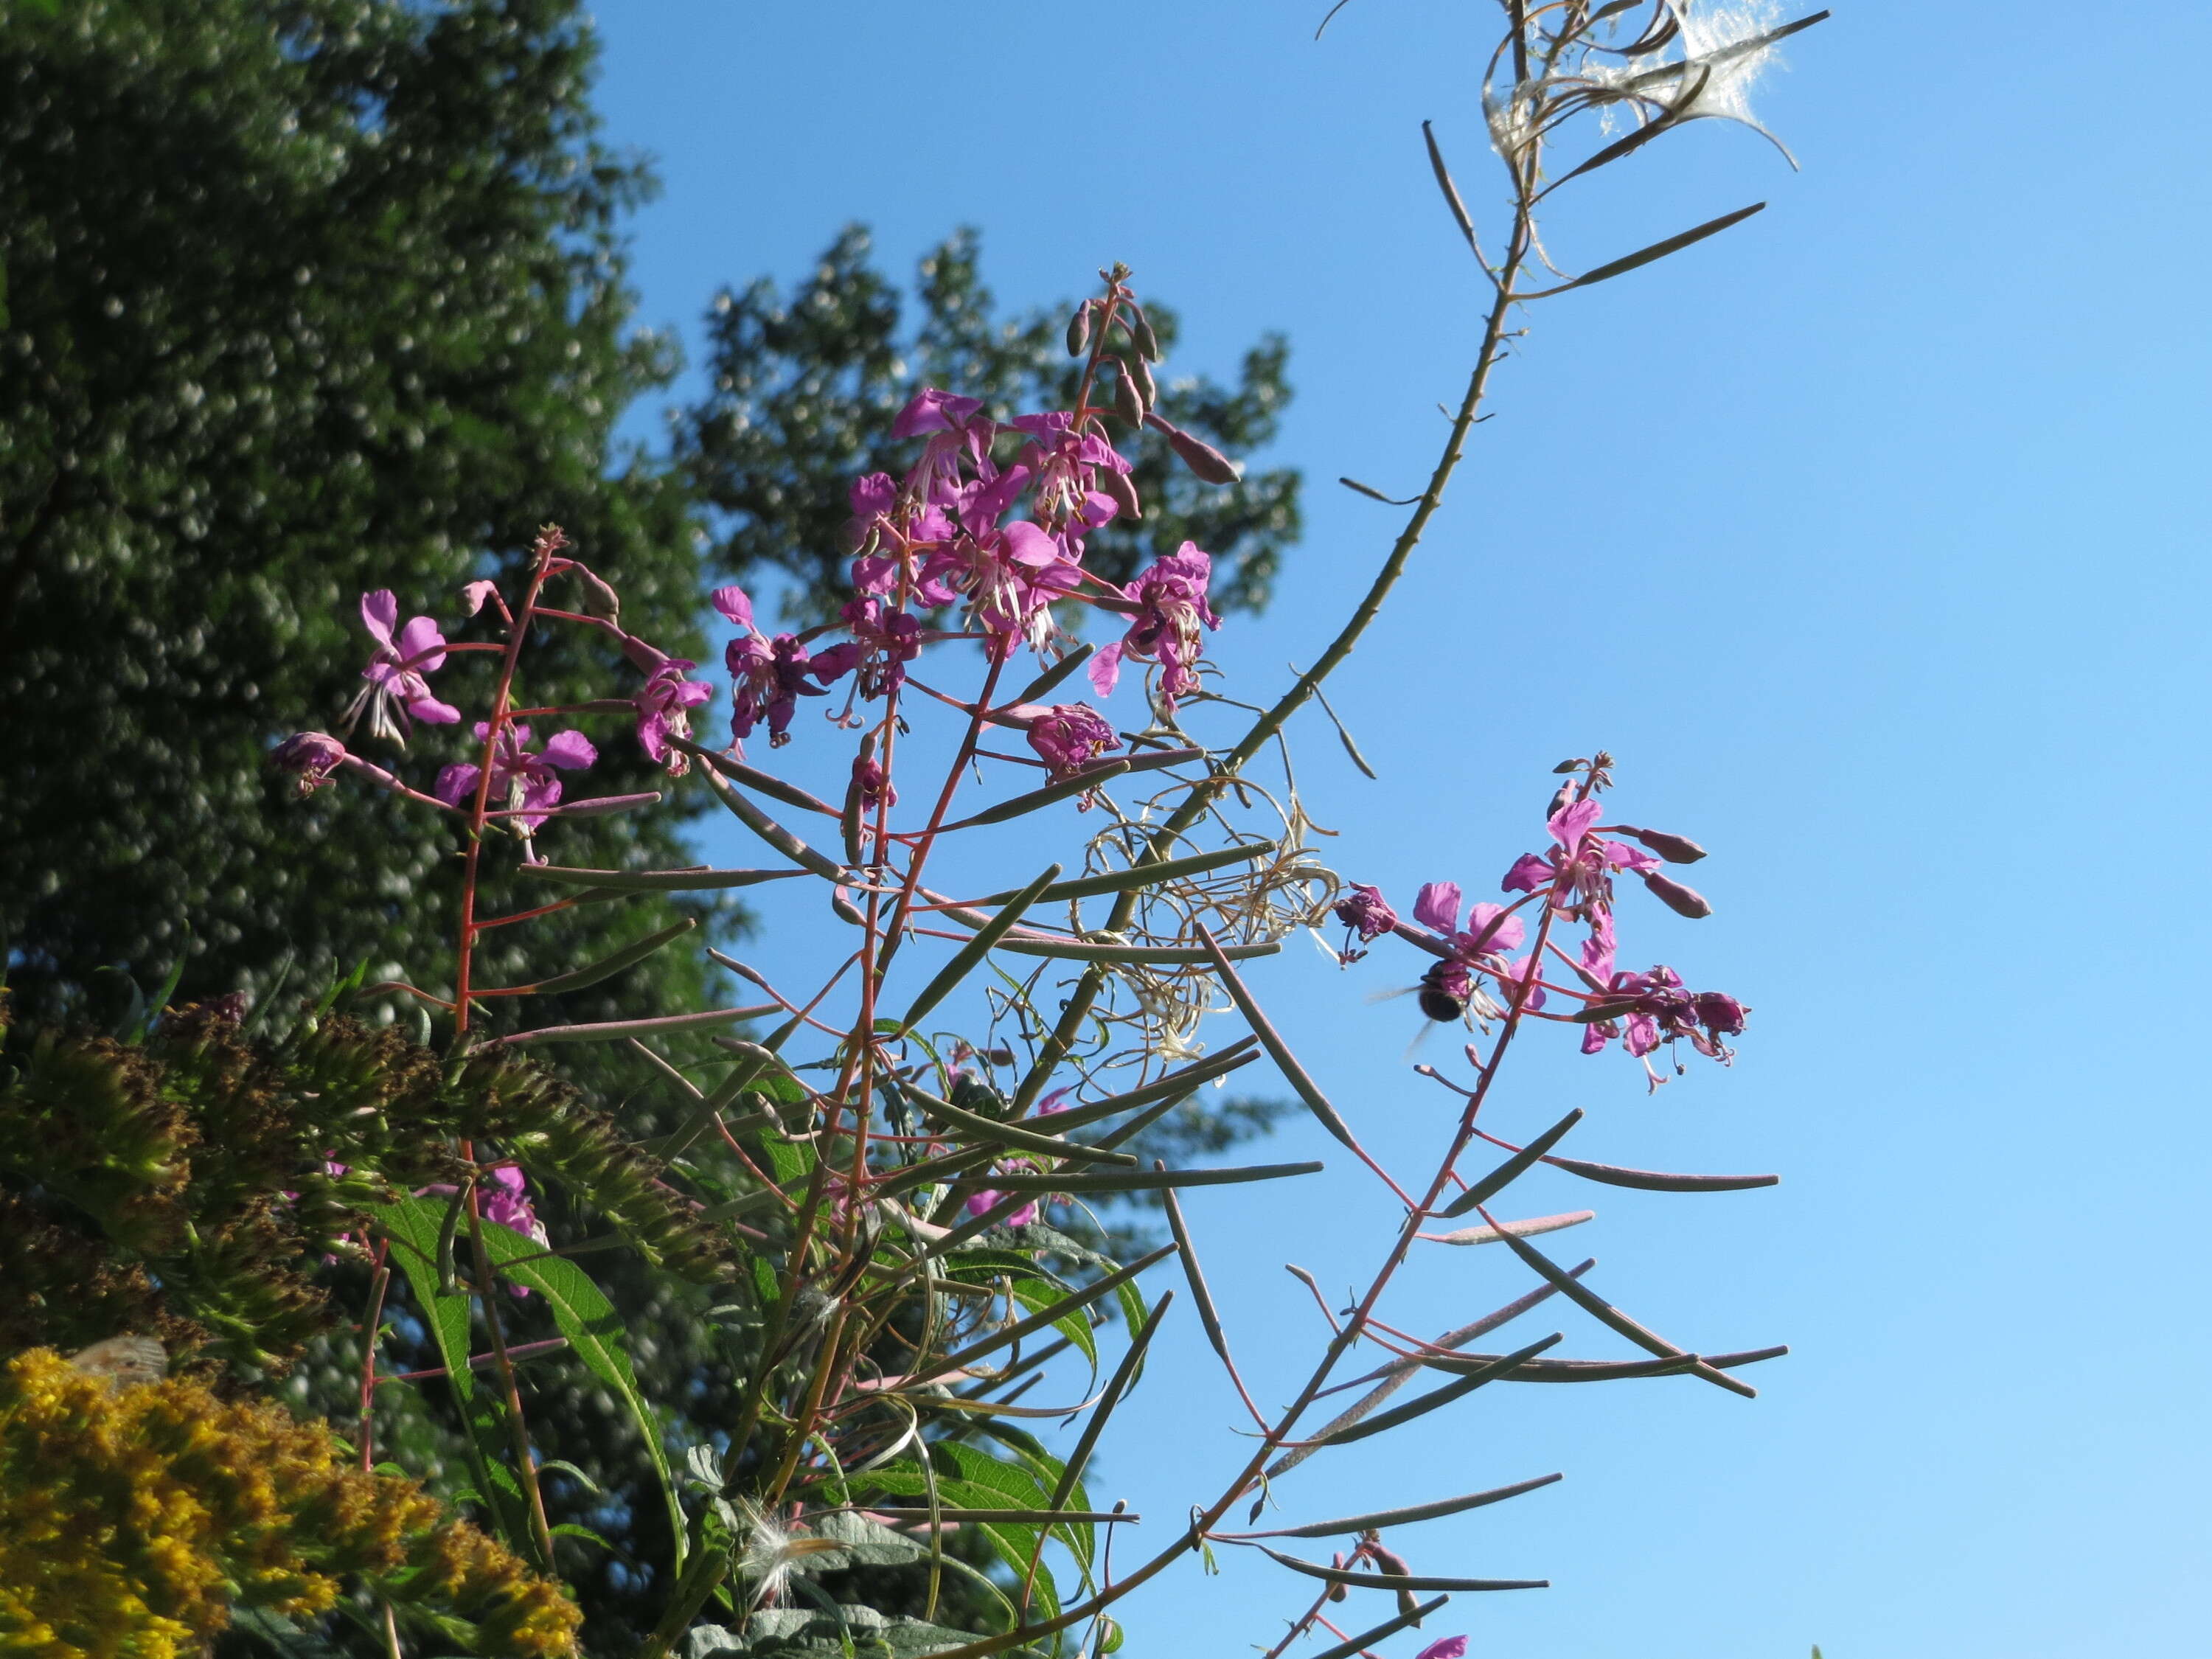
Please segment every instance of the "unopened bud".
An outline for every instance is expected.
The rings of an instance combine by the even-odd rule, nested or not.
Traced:
[[[1332,1602],[1346,1601],[1348,1595],[1347,1587],[1340,1583],[1331,1584],[1326,1598]],[[1344,1558],[1340,1551],[1332,1554],[1332,1567],[1341,1570],[1344,1566]]]
[[[1124,362],[1115,380],[1114,409],[1116,415],[1133,428],[1141,427],[1146,410],[1133,375]]]
[[[1166,431],[1172,449],[1191,471],[1205,482],[1218,485],[1235,483],[1241,478],[1241,469],[1213,447],[1185,431],[1176,428],[1155,416],[1152,423]]]
[[[1120,514],[1132,521],[1142,518],[1141,502],[1131,477],[1109,467],[1102,467],[1097,471],[1097,482],[1101,491],[1113,500]]]
[[[347,750],[338,740],[319,732],[297,733],[279,744],[270,757],[272,765],[297,775],[299,790],[302,796],[308,795],[328,781],[331,773],[347,758]]]
[[[1140,354],[1134,361],[1133,365],[1126,358],[1121,360],[1125,371],[1133,367],[1139,392],[1147,410],[1158,403],[1157,384],[1149,365]]]
[[[1091,301],[1086,301],[1078,307],[1066,326],[1066,341],[1068,355],[1079,357],[1087,349],[1091,336]]]
[[[1572,802],[1575,787],[1574,783],[1569,782],[1560,786],[1553,797],[1545,812],[1547,820],[1555,816]]]
[[[587,568],[580,565],[574,567],[574,571],[583,588],[582,609],[587,616],[619,626],[620,598],[611,586]]]
[[[1563,761],[1552,769],[1554,774],[1571,774],[1577,772],[1587,763],[1583,759],[1577,757]]]
[[[1651,892],[1676,913],[1690,919],[1704,919],[1712,915],[1712,907],[1705,897],[1695,890],[1662,874],[1653,872],[1644,875],[1643,879]]]
[[[1664,832],[1625,826],[1620,826],[1620,833],[1627,835],[1668,862],[1686,864],[1697,861],[1706,856],[1706,850],[1698,844],[1686,838]]]
[[[1412,1577],[1412,1570],[1403,1558],[1377,1543],[1371,1543],[1367,1546],[1366,1553],[1381,1571],[1390,1576]]]
[[[1143,357],[1152,362],[1160,361],[1160,350],[1156,335],[1141,308],[1132,303],[1127,309],[1128,324],[1133,342]]]

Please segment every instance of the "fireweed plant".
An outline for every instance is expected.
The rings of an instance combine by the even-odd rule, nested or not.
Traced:
[[[1681,916],[1706,916],[1707,901],[1667,872],[1704,855],[1688,839],[1620,820],[1605,753],[1566,761],[1549,811],[1486,899],[1431,880],[1401,915],[1376,885],[1342,880],[1315,856],[1284,730],[1354,650],[1437,512],[1522,315],[1538,301],[1626,274],[1739,222],[1748,207],[1571,276],[1552,267],[1537,223],[1551,193],[1699,118],[1752,122],[1746,89],[1796,23],[1686,0],[1510,3],[1481,100],[1511,212],[1486,246],[1430,133],[1430,163],[1490,295],[1478,354],[1440,456],[1382,564],[1328,649],[1264,708],[1231,699],[1207,659],[1209,556],[1188,543],[1122,586],[1085,570],[1085,535],[1143,511],[1115,440],[1152,423],[1201,480],[1229,482],[1229,462],[1154,412],[1156,342],[1123,266],[1071,319],[1067,346],[1085,364],[1075,407],[999,419],[957,391],[924,391],[897,417],[911,467],[852,482],[850,592],[834,625],[771,632],[740,588],[719,589],[727,690],[623,628],[614,580],[548,526],[518,585],[471,584],[450,626],[370,592],[361,610],[373,649],[349,732],[459,726],[470,654],[491,670],[471,750],[417,786],[322,732],[290,738],[276,756],[311,791],[341,772],[455,822],[466,861],[450,993],[387,983],[447,1022],[454,1067],[537,1043],[618,1041],[690,1105],[684,1126],[644,1152],[742,1263],[720,1309],[744,1385],[726,1432],[670,1462],[640,1404],[676,1531],[665,1613],[644,1652],[884,1650],[964,1659],[1004,1651],[1106,1653],[1121,1640],[1109,1608],[1193,1552],[1255,1547],[1313,1588],[1272,1649],[1340,1659],[1433,1615],[1452,1594],[1538,1587],[1416,1568],[1415,1523],[1516,1497],[1557,1475],[1364,1515],[1248,1531],[1303,1461],[1411,1424],[1490,1382],[1686,1376],[1749,1397],[1735,1370],[1784,1350],[1701,1354],[1647,1329],[1528,1241],[1586,1215],[1501,1221],[1492,1206],[1538,1161],[1602,1184],[1668,1191],[1727,1191],[1772,1180],[1634,1170],[1555,1153],[1580,1111],[1519,1146],[1489,1133],[1482,1115],[1516,1040],[1543,1027],[1594,1057],[1620,1048],[1656,1088],[1694,1054],[1726,1064],[1746,1009],[1628,953],[1638,887]],[[1193,1090],[1261,1056],[1404,1211],[1364,1292],[1341,1310],[1316,1297],[1321,1352],[1279,1410],[1247,1388],[1175,1195],[1183,1187],[1295,1178],[1319,1164],[1170,1171],[1121,1148]],[[484,1382],[467,1401],[487,1523],[541,1567],[554,1554],[500,1284],[546,1291],[567,1339],[613,1385],[629,1377],[615,1311],[532,1230],[527,1140],[454,1142],[466,1178],[373,1207],[377,1298],[398,1270],[426,1307],[453,1376],[466,1376],[472,1317],[489,1339]],[[847,943],[825,982],[805,986],[716,954],[761,996],[749,1006],[591,1027],[489,1018],[499,1004],[587,985],[680,939],[680,921],[597,963],[527,984],[481,984],[473,954],[485,934],[569,906],[787,880],[819,882]],[[1306,1073],[1240,977],[1237,965],[1334,921],[1347,965],[1389,938],[1424,955],[1422,1012],[1468,1029],[1463,1065],[1418,1067],[1458,1109],[1425,1173],[1387,1170]],[[1146,1554],[1121,1537],[1139,1518],[1092,1500],[1085,1469],[1176,1297],[1137,1287],[1170,1259],[1253,1425],[1249,1457]],[[581,870],[558,859],[565,818],[647,808],[661,797],[582,793],[600,745],[625,740],[712,793],[772,854],[759,869]],[[1534,1277],[1527,1294],[1430,1342],[1384,1319],[1398,1268],[1421,1243],[1503,1243]],[[978,1635],[838,1602],[814,1582],[825,1571],[923,1562],[932,1614],[947,1573],[984,1584],[999,1627]],[[931,884],[942,845],[1018,821],[1074,824],[1071,853],[997,893],[949,894]],[[594,702],[531,706],[528,647],[549,627],[596,631],[629,675]],[[1073,1204],[1145,1191],[1163,1197],[1174,1242],[1127,1264],[1101,1258],[1052,1223]],[[1552,1358],[1558,1334],[1474,1352],[1468,1346],[1556,1296],[1650,1353],[1632,1363]],[[842,744],[843,799],[817,799],[767,765],[786,744]],[[1044,1359],[1073,1347],[1102,1378],[1071,1403],[1024,1402]],[[905,757],[923,720],[951,738],[951,764],[917,775]],[[1000,1564],[984,1576],[941,1547],[958,1524],[978,1527]],[[670,1056],[667,1042],[750,1021],[757,1041],[716,1034],[716,1062]],[[1018,1427],[1024,1418],[1082,1424],[1063,1453]],[[1202,1020],[1232,1010],[1248,1035],[1208,1053]],[[1550,154],[1583,117],[1599,131],[1562,171]],[[1382,1620],[1331,1610],[1355,1592],[1383,1592]],[[1125,1323],[1119,1358],[1099,1352],[1109,1297]],[[1326,1563],[1276,1546],[1342,1540]],[[1316,1407],[1349,1389],[1355,1401],[1321,1422]],[[1364,1344],[1382,1363],[1346,1379]],[[1423,1372],[1434,1386],[1385,1406]]]

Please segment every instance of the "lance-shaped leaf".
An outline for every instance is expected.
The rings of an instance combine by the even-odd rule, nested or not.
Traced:
[[[1696,1361],[1689,1369],[1708,1382],[1747,1398],[1756,1398],[1756,1390],[1655,1334],[1604,1300],[1553,1262],[1534,1246],[1508,1234],[1503,1241],[1533,1269],[1595,1318],[1650,1352],[1670,1359],[1686,1356]]]
[[[793,806],[833,817],[838,815],[834,808],[797,786],[753,768],[733,757],[708,750],[690,739],[672,735],[668,739],[672,745],[700,761],[716,772],[735,782]]]
[[[1057,663],[1042,673],[1010,701],[1014,705],[1037,703],[1071,676],[1090,659],[1097,647],[1087,643],[1075,647]]]
[[[1268,840],[1169,860],[1143,863],[1120,870],[1111,870],[1056,883],[1037,896],[1037,902],[1055,902],[1122,892],[1254,860],[1272,854],[1279,843]],[[973,906],[988,906],[1007,902],[1015,895],[1012,890],[970,902]]]
[[[517,1033],[495,1040],[489,1046],[511,1048],[545,1042],[615,1041],[632,1037],[641,1037],[686,1030],[732,1024],[781,1012],[777,1005],[770,1004],[647,1018],[544,1028]]]
[[[1584,1112],[1576,1109],[1463,1193],[1459,1198],[1437,1213],[1446,1218],[1455,1218],[1486,1202],[1540,1160],[1545,1153],[1582,1120]]]
[[[1516,295],[1521,301],[1545,298],[1605,281],[1653,262],[1717,234],[1762,210],[1766,204],[1762,202],[1735,210],[1598,267],[1570,282],[1553,288]]]
[[[1057,1510],[1074,1492],[1106,1424],[1141,1370],[1144,1357],[1175,1296],[1172,1287],[1161,1291],[1148,1317],[1136,1332],[1064,1466],[1052,1494],[1052,1507]]]
[[[1075,1162],[1102,1162],[1133,1167],[1139,1162],[1134,1155],[1107,1152],[1065,1140],[1018,1124],[1005,1122],[963,1109],[919,1089],[909,1082],[901,1081],[896,1086],[931,1115],[975,1139]]]
[[[1250,1533],[1213,1534],[1234,1541],[1278,1537],[1315,1539],[1403,1525],[1443,1517],[1504,1501],[1559,1481],[1564,1475],[1555,1473],[1502,1487],[1438,1501],[1295,1527]]]
[[[1202,922],[1195,927],[1218,977],[1254,1033],[1305,1105],[1327,1132],[1348,1148],[1357,1149],[1352,1132],[1273,1028],[1231,963],[1231,952],[1225,951]]]
[[[1346,1428],[1316,1437],[1316,1443],[1333,1446],[1350,1443],[1395,1428],[1456,1401],[1562,1340],[1564,1334],[1555,1332],[1524,1348],[1501,1358],[1476,1372]]]
[[[629,1353],[624,1323],[605,1296],[582,1270],[563,1258],[547,1255],[535,1241],[501,1224],[487,1222],[482,1227],[488,1255],[508,1278],[538,1292],[577,1356],[625,1404],[659,1480],[676,1544],[676,1565],[680,1571],[684,1553],[685,1522],[659,1422],[641,1391]]]
[[[1632,1169],[1548,1155],[1542,1161],[1594,1182],[1622,1188],[1664,1192],[1717,1192],[1753,1189],[1778,1185],[1779,1175],[1715,1175],[1680,1174]]]
[[[1128,760],[1117,760],[1094,766],[1056,783],[1008,799],[966,818],[942,826],[944,833],[1004,822],[1081,794],[1132,769]]]
[[[1154,1266],[1176,1249],[1171,1243],[1083,1287],[1063,1298],[951,1354],[927,1369],[931,1375],[940,1376],[957,1371],[1003,1346],[1054,1325],[1070,1314],[1080,1311]]]
[[[1481,1579],[1416,1575],[1370,1573],[1323,1566],[1287,1555],[1261,1544],[1262,1552],[1280,1564],[1306,1576],[1352,1588],[1371,1589],[1401,1592],[1420,1590],[1467,1591],[1474,1592],[1550,1588],[1549,1580]]]
[[[650,871],[600,870],[547,866],[522,866],[524,872],[562,884],[614,891],[690,891],[722,890],[788,878],[805,872],[795,870],[715,869],[702,866],[687,869]]]
[[[1537,1236],[1577,1225],[1595,1218],[1595,1212],[1588,1210],[1457,1230],[1449,1233],[1421,1235],[1430,1241],[1465,1246],[1498,1243],[1504,1231],[1522,1237]]]
[[[1319,1653],[1304,1656],[1304,1659],[1352,1659],[1383,1638],[1409,1626],[1418,1626],[1423,1620],[1447,1604],[1449,1597],[1439,1595],[1428,1601],[1410,1607],[1387,1621]]]
[[[1320,1172],[1325,1166],[1317,1160],[1288,1164],[1215,1169],[1158,1171],[1127,1170],[1066,1174],[1042,1174],[1028,1172],[995,1172],[989,1176],[990,1187],[1006,1192],[1119,1193],[1164,1190],[1168,1188],[1265,1181]]]
[[[687,917],[638,939],[582,968],[523,987],[501,988],[512,994],[553,994],[583,988],[601,981],[652,955],[698,926],[696,919]]]
[[[730,811],[763,841],[797,865],[832,882],[839,879],[842,872],[836,863],[806,844],[750,801],[710,763],[702,773],[711,791]]]
[[[901,1031],[910,1031],[948,994],[964,980],[991,949],[999,944],[1043,890],[1060,875],[1062,866],[1055,862],[1028,884],[955,953],[915,998],[900,1024]]]

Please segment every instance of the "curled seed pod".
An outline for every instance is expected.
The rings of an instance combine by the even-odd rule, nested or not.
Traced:
[[[1706,851],[1702,846],[1684,837],[1665,832],[1623,825],[1620,830],[1637,841],[1667,861],[1673,863],[1688,863],[1697,861],[1706,856]]]
[[[1066,341],[1068,355],[1079,357],[1087,349],[1090,339],[1093,302],[1086,300],[1076,310],[1066,326]]]
[[[1116,358],[1121,371],[1115,377],[1113,408],[1117,416],[1133,428],[1142,427],[1146,409],[1133,375],[1123,361]]]
[[[1103,466],[1097,471],[1098,488],[1114,501],[1120,514],[1132,520],[1140,520],[1142,516],[1141,502],[1133,481],[1128,476]]]
[[[1644,874],[1643,879],[1651,892],[1676,913],[1690,919],[1705,919],[1713,913],[1710,902],[1694,890],[1656,872]]]
[[[1156,335],[1141,308],[1132,302],[1127,309],[1131,335],[1138,350],[1146,360],[1158,362],[1160,358],[1160,351]]]

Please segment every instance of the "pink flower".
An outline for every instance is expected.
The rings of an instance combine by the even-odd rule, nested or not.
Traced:
[[[1521,919],[1499,905],[1479,902],[1469,908],[1464,928],[1459,926],[1460,887],[1455,882],[1425,883],[1416,896],[1415,920],[1443,934],[1455,957],[1468,963],[1485,967],[1522,942],[1527,931]]]
[[[1194,665],[1203,652],[1203,629],[1218,629],[1219,619],[1211,610],[1206,591],[1210,577],[1210,556],[1186,540],[1176,553],[1162,557],[1124,592],[1127,599],[1138,604],[1139,612],[1121,641],[1099,650],[1088,666],[1092,683],[1101,696],[1110,694],[1117,682],[1121,661],[1127,657],[1158,661],[1162,666],[1158,693],[1164,709],[1172,714],[1176,699],[1200,685]]]
[[[1463,1659],[1467,1650],[1468,1638],[1462,1635],[1440,1639],[1422,1650],[1416,1659]]]
[[[697,665],[689,659],[663,658],[632,701],[638,713],[637,738],[648,757],[665,765],[670,776],[682,776],[690,770],[689,757],[668,745],[668,736],[690,737],[689,711],[713,696],[711,684],[684,679],[684,672]]]
[[[741,587],[727,586],[715,590],[711,598],[715,609],[745,631],[726,647],[725,663],[733,682],[732,737],[739,742],[749,737],[761,719],[768,721],[772,747],[781,747],[790,740],[787,731],[799,696],[825,695],[823,687],[810,683],[816,666],[796,635],[785,632],[769,641],[754,624],[752,604]]]
[[[1048,605],[1079,586],[1081,568],[1066,556],[1060,543],[1034,523],[1019,520],[1000,529],[988,528],[957,537],[926,558],[921,568],[919,594],[927,604],[947,604],[965,598],[973,625],[991,635],[1002,656],[1016,637],[1025,638],[1034,649],[1051,633]]]
[[[390,589],[362,594],[359,607],[364,627],[379,646],[362,677],[369,683],[349,706],[344,719],[349,731],[366,708],[369,712],[371,734],[403,742],[413,720],[438,725],[459,722],[459,711],[432,696],[425,676],[444,665],[447,643],[433,619],[419,615],[394,632],[398,619],[398,599]]]
[[[1018,464],[1035,477],[1031,500],[1036,518],[1067,538],[1070,556],[1080,558],[1080,530],[1104,525],[1119,510],[1114,496],[1097,488],[1099,470],[1126,477],[1131,464],[1097,432],[1076,430],[1071,411],[1050,411],[1017,417],[1011,425],[1030,435],[1032,441],[1021,453]]]
[[[895,788],[890,785],[882,763],[871,754],[855,757],[852,765],[852,782],[857,793],[860,806],[866,811],[874,811],[879,806],[896,805],[898,798]]]
[[[904,665],[919,654],[921,625],[913,615],[895,609],[880,598],[865,595],[846,602],[841,615],[854,637],[813,654],[809,669],[825,688],[849,672],[856,672],[856,684],[861,698],[871,701],[901,685],[905,677]]]
[[[1118,737],[1102,715],[1085,703],[1051,706],[1035,714],[1029,726],[1028,739],[1031,747],[1049,766],[1054,781],[1071,776],[1101,754],[1121,747]]]
[[[551,738],[542,754],[527,752],[532,732],[527,725],[512,724],[501,729],[494,745],[490,803],[524,810],[514,821],[527,833],[534,833],[562,796],[562,786],[554,769],[585,769],[597,761],[595,747],[580,732],[565,731]],[[474,796],[482,773],[478,764],[457,763],[441,769],[434,789],[438,799],[458,807]],[[489,724],[479,721],[474,730],[479,742],[489,735]]]

